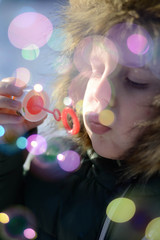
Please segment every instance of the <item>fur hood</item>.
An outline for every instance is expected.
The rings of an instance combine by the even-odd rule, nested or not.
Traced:
[[[65,19],[64,30],[71,35],[72,39],[65,54],[72,56],[76,47],[81,40],[87,36],[94,35],[94,34],[103,35],[114,25],[121,22],[136,23],[145,27],[155,34],[159,28],[160,22],[160,5],[159,0],[145,1],[147,0],[70,0],[70,5],[64,8],[63,15],[64,21]],[[153,102],[153,106],[158,112],[158,117],[153,120],[140,125],[139,127],[146,129],[143,135],[138,138],[134,147],[124,154],[123,159],[128,162],[128,167],[125,172],[125,176],[129,178],[139,175],[143,175],[144,177],[149,178],[154,174],[160,171],[160,96],[156,96]],[[68,73],[59,77],[58,86],[58,91],[55,92],[55,96],[59,99],[57,104],[59,108],[62,103],[65,96],[67,96],[67,90],[71,81],[78,74],[73,65]],[[80,143],[85,150],[91,146],[91,143],[85,131],[84,127],[83,125],[80,132],[76,137],[76,141]],[[79,76],[79,80],[83,85],[83,77]],[[62,97],[62,90],[64,95]]]

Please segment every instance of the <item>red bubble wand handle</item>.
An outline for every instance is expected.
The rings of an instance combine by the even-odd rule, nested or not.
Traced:
[[[53,114],[54,117],[56,121],[60,121],[61,119],[61,114],[59,110],[58,109],[54,109],[53,112],[41,106],[37,105],[36,106],[41,108],[43,110],[49,113]],[[57,114],[56,115],[56,113],[57,113]],[[58,115],[58,116],[57,117],[57,115]]]

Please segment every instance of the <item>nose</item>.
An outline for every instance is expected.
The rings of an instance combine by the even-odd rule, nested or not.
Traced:
[[[112,88],[108,78],[104,73],[101,77],[93,79],[92,86],[93,91],[92,92],[92,96],[94,101],[99,103],[100,105],[101,103],[102,109],[106,108],[112,99]]]

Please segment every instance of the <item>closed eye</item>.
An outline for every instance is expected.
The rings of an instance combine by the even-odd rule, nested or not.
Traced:
[[[126,76],[126,81],[128,85],[128,86],[138,89],[146,89],[148,87],[148,83],[141,83],[132,81],[127,77]]]

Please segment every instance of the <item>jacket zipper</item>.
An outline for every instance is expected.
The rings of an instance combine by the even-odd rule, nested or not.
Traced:
[[[99,236],[98,240],[104,240],[109,228],[111,220],[107,217],[109,216],[106,216],[105,219],[103,226],[101,230],[101,232]],[[125,190],[121,196],[119,197],[124,197],[127,193],[129,190],[131,186],[131,183]]]

